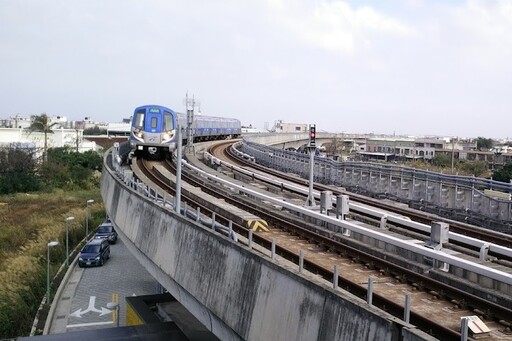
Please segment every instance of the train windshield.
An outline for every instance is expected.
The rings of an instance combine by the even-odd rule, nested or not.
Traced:
[[[174,129],[174,125],[173,118],[172,114],[170,112],[164,111],[164,128],[163,126],[164,131],[170,131]]]
[[[136,112],[133,121],[133,125],[134,127],[139,129],[143,129],[144,125],[145,109],[141,109]]]

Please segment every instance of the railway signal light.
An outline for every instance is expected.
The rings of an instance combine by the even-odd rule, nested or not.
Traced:
[[[309,136],[310,146],[314,147],[315,146],[316,132],[316,126],[314,125],[310,125],[309,134]]]

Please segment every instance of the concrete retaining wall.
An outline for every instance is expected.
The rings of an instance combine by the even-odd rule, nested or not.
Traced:
[[[263,257],[232,241],[183,217],[173,213],[126,187],[105,164],[101,180],[101,192],[107,212],[120,231],[128,246],[150,273],[156,277],[166,289],[222,340],[244,339],[249,340],[434,340],[412,327],[341,290],[334,290],[325,285],[313,282],[310,278],[279,266],[268,258]]]

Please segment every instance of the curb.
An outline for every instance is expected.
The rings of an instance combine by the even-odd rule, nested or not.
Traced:
[[[51,328],[55,311],[63,291],[71,275],[75,268],[75,266],[79,256],[79,252],[70,265],[59,286],[55,295],[49,311],[46,320],[43,332],[43,335],[48,335],[50,328]]]

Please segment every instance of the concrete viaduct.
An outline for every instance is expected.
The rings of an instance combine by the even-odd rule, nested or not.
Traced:
[[[101,192],[107,212],[130,250],[150,273],[186,308],[220,339],[229,340],[434,340],[429,335],[340,289],[333,289],[332,285],[311,274],[299,273],[297,268],[281,259],[272,259],[200,225],[136,191],[125,184],[122,175],[114,170],[111,163],[111,156],[107,154],[101,178]],[[287,137],[288,141],[277,141],[278,137],[274,135],[268,139],[290,147],[298,137]]]

